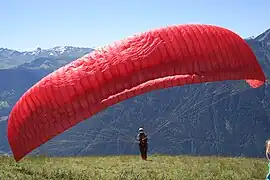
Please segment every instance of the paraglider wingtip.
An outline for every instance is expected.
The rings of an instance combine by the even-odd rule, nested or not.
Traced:
[[[14,155],[14,159],[17,164],[22,158],[23,157],[15,156]]]
[[[258,88],[264,85],[266,81],[264,80],[246,80],[247,83],[253,88]]]

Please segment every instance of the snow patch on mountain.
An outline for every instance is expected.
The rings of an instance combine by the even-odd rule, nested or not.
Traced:
[[[25,51],[21,52],[16,50],[5,48],[0,48],[0,69],[10,68],[16,66],[26,63],[29,63],[36,59],[40,58],[55,57],[59,58],[68,57],[76,57],[76,58],[84,55],[94,50],[95,49],[82,47],[64,46],[58,46],[51,48],[47,49],[43,49],[39,47],[36,49],[32,51]]]

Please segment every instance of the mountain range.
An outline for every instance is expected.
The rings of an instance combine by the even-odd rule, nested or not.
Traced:
[[[56,47],[49,49],[45,49],[37,48],[36,50],[32,51],[28,51],[20,52],[15,50],[4,48],[0,48],[0,69],[4,69],[9,68],[16,67],[25,63],[29,63],[40,58],[57,59],[59,59],[60,63],[58,66],[58,67],[63,65],[75,59],[85,53],[89,52],[94,49],[89,48],[85,48],[68,46],[56,46]],[[62,59],[63,63],[61,63]]]
[[[256,89],[252,89],[243,81],[226,81],[220,82],[189,85],[160,90],[132,98],[112,106],[59,135],[35,150],[31,154],[39,155],[66,156],[122,154],[130,154],[139,153],[135,137],[140,126],[144,127],[149,137],[149,153],[183,154],[202,155],[245,156],[260,157],[264,155],[264,141],[270,136],[268,128],[270,124],[270,99],[269,82],[263,87]],[[0,49],[0,152],[10,154],[10,149],[6,137],[7,118],[12,107],[25,91],[49,73],[83,55],[95,49],[66,46],[44,50],[39,48],[31,52],[22,52],[1,48]],[[270,29],[254,38],[245,39],[256,55],[267,77],[270,75]]]

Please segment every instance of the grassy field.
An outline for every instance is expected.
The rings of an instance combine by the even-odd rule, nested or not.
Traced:
[[[267,162],[263,159],[236,158],[220,157],[201,157],[179,156],[169,156],[151,155],[148,161],[143,161],[137,156],[118,156],[96,157],[71,157],[59,158],[37,157],[25,158],[17,164],[11,157],[0,157],[0,179],[3,180],[81,180],[87,180],[91,179],[96,180],[149,180],[147,179],[156,180],[211,180],[259,180],[263,180],[268,169],[267,166]]]

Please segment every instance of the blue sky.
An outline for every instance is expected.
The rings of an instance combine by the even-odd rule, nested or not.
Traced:
[[[101,0],[97,1],[91,0],[46,0],[42,1],[38,0],[2,0],[0,8],[0,20],[1,24],[0,31],[0,47],[10,48],[20,50],[32,50],[38,47],[45,48],[50,48],[55,46],[70,45],[74,46],[93,47],[105,45],[134,34],[135,33],[148,30],[152,28],[161,27],[174,24],[195,23],[202,23],[213,24],[225,27],[234,31],[243,37],[247,37],[261,33],[270,27],[270,0],[228,0],[224,1],[218,0],[140,0],[133,1],[129,0]]]

